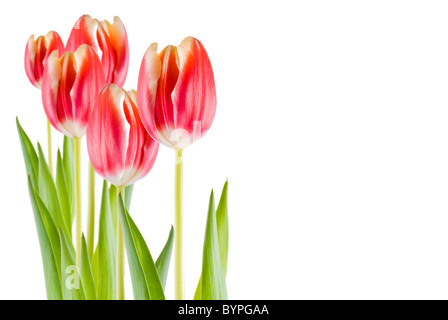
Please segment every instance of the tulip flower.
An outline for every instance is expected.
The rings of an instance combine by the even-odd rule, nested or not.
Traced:
[[[74,52],[65,52],[62,57],[58,59],[58,53],[55,51],[48,57],[43,76],[42,97],[45,112],[50,122],[54,128],[71,138],[81,138],[85,134],[90,115],[92,111],[96,97],[105,84],[105,80],[101,63],[96,53],[90,46],[82,45]]]
[[[183,149],[202,136],[209,130],[214,118],[216,107],[216,96],[213,72],[209,58],[201,42],[195,38],[187,37],[177,46],[167,46],[157,55],[157,44],[152,44],[147,50],[141,65],[138,82],[138,102],[143,123],[151,136],[160,143],[175,149]]]
[[[67,136],[74,139],[75,148],[74,152],[75,160],[75,194],[76,228],[77,261],[79,266],[81,255],[81,196],[80,177],[81,167],[80,163],[81,155],[81,138],[84,136],[94,104],[96,97],[105,84],[105,78],[100,59],[92,47],[86,45],[82,45],[74,52],[66,52],[58,59],[58,54],[55,50],[47,59],[44,71],[42,89],[42,98],[45,112],[52,126]]]
[[[96,172],[111,183],[118,187],[118,191],[123,195],[125,186],[132,184],[146,175],[151,170],[156,158],[159,144],[150,137],[142,124],[137,106],[137,94],[134,90],[127,92],[114,84],[110,84],[105,87],[98,96],[87,130],[87,147],[91,162]],[[116,296],[118,300],[124,299],[124,245],[119,216],[117,210],[117,265],[116,269],[117,275],[117,289]]]
[[[27,43],[25,51],[25,70],[28,78],[35,87],[40,89],[42,86],[42,77],[43,75],[45,62],[49,55],[55,50],[57,50],[60,57],[64,52],[64,45],[58,33],[54,31],[49,31],[46,36],[39,36],[36,40],[32,34]]]
[[[56,49],[58,52],[59,57],[64,53],[64,45],[58,33],[54,31],[49,31],[46,36],[39,36],[36,40],[32,34],[27,43],[25,51],[25,70],[28,78],[35,87],[39,89],[42,87],[42,78],[47,57]],[[48,159],[50,171],[51,173],[53,171],[52,166],[52,160],[51,125],[47,118],[47,128],[48,150]]]
[[[96,172],[111,183],[118,187],[126,186],[134,183],[146,175],[151,170],[156,158],[159,144],[151,138],[142,124],[137,106],[137,93],[133,91],[126,91],[111,83],[103,89],[98,96],[90,119],[86,137],[89,156]]]
[[[124,85],[128,69],[129,61],[129,51],[127,35],[123,24],[119,17],[115,17],[112,24],[105,20],[101,21],[93,18],[88,15],[83,15],[76,22],[72,30],[67,43],[67,50],[74,52],[80,45],[85,44],[92,46],[100,57],[104,70],[107,84],[114,83],[121,87]]]
[[[183,164],[183,149],[204,135],[210,128],[215,114],[216,106],[216,96],[213,72],[209,58],[201,42],[195,38],[187,37],[177,46],[168,46],[157,54],[157,44],[151,44],[145,54],[141,65],[138,82],[137,99],[143,124],[150,135],[158,142],[174,149],[176,157],[175,174],[175,293],[177,299],[184,299],[182,233],[182,186]]]

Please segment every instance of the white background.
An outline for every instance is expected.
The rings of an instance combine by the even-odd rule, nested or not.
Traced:
[[[216,117],[209,134],[185,151],[186,296],[192,298],[199,277],[208,198],[213,187],[218,198],[225,180],[229,179],[230,248],[227,285],[229,298],[237,299],[447,299],[448,292],[448,3],[441,1],[202,1],[90,1],[2,1],[0,7],[1,50],[0,54],[1,132],[0,299],[46,299],[39,245],[26,184],[26,175],[15,124],[16,115],[33,141],[39,140],[46,151],[46,124],[39,93],[27,80],[23,64],[24,47],[30,34],[41,35],[54,28],[66,40],[76,19],[84,13],[111,21],[114,15],[119,15],[127,28],[130,48],[130,66],[125,88],[136,88],[139,67],[146,48],[153,42],[159,42],[159,50],[168,44],[177,44],[186,36],[194,36],[203,41],[214,67],[218,99]],[[156,164],[147,177],[136,184],[131,212],[155,258],[162,248],[173,220],[174,151],[161,146]],[[167,285],[167,298],[173,298],[173,272],[171,268]],[[126,296],[133,298],[128,270],[126,276]],[[86,183],[87,156],[84,148],[83,178]],[[61,144],[61,135],[53,131],[56,146]],[[102,181],[97,178],[98,198]],[[87,193],[82,198],[86,206]]]

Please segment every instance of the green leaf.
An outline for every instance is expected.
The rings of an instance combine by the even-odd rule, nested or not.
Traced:
[[[66,233],[70,235],[70,234],[63,218],[62,213],[61,207],[57,196],[57,192],[52,176],[46,161],[42,150],[39,143],[38,145],[39,159],[39,182],[39,195],[42,200],[50,213],[57,228],[61,227]]]
[[[74,251],[70,249],[66,235],[62,228],[59,229],[60,234],[61,250],[61,267],[62,275],[61,279],[62,287],[62,291],[64,300],[85,300],[81,277],[77,266],[76,265],[74,255]]]
[[[195,290],[194,300],[202,300],[202,274],[201,274],[196,291]]]
[[[64,135],[63,148],[63,155],[62,160],[63,164],[68,196],[70,208],[70,214],[71,220],[70,225],[72,225],[75,217],[75,198],[74,191],[75,193],[74,180],[74,144],[72,139]]]
[[[134,187],[134,185],[130,185],[125,187],[125,202],[126,208],[129,212],[130,210],[131,201]]]
[[[112,222],[114,230],[118,229],[117,228],[117,218],[118,206],[117,208],[118,189],[115,185],[111,184],[109,190],[110,206],[112,214]]]
[[[163,290],[156,267],[149,250],[141,234],[126,209],[123,200],[120,195],[118,203],[119,212],[121,225],[128,258],[129,268],[131,272],[132,284],[133,284],[134,298],[137,300],[164,300],[165,298]]]
[[[114,229],[115,231],[117,228],[117,214],[116,214],[118,210],[117,203],[118,188],[115,185],[111,184],[109,190],[110,203],[112,215],[112,221]],[[130,185],[130,186],[125,187],[125,195],[126,201],[125,199],[126,208],[129,212],[133,190],[134,185]]]
[[[220,250],[218,240],[218,234],[215,211],[213,190],[210,196],[208,215],[204,242],[203,255],[202,275],[201,282],[201,290],[200,292],[202,300],[227,300],[227,293],[224,274],[220,256]]]
[[[87,300],[96,300],[96,293],[95,286],[90,263],[90,259],[88,253],[86,241],[83,233],[82,238],[81,259],[81,263],[80,274],[83,287],[85,294]]]
[[[61,257],[60,244],[59,233],[51,216],[42,200],[40,198],[36,191],[35,194],[35,198],[40,211],[41,217],[48,237],[52,248],[55,261],[60,261]],[[60,278],[61,271],[59,262],[57,263],[58,274]]]
[[[98,241],[92,263],[93,274],[96,286],[97,298],[100,300],[111,300],[115,299],[116,291],[116,276],[115,272],[116,264],[115,256],[116,248],[116,228],[113,224],[111,211],[111,207],[108,189],[108,183],[104,180],[103,184],[101,206],[99,220],[99,226]]]
[[[61,284],[58,269],[59,261],[56,260],[54,254],[49,235],[47,233],[44,222],[41,215],[41,211],[38,204],[37,195],[33,187],[30,176],[28,179],[28,185],[31,203],[32,205],[40,245],[43,264],[47,295],[48,300],[61,300],[62,298]]]
[[[222,191],[221,196],[216,212],[216,219],[218,235],[218,239],[220,251],[220,255],[224,276],[226,276],[227,272],[228,248],[229,235],[228,210],[227,202],[228,190],[228,181],[226,181]]]
[[[37,181],[38,181],[39,160],[36,152],[30,140],[21,126],[17,117],[16,119],[16,123],[20,141],[22,149],[23,156],[27,173],[27,176],[29,176],[33,186],[38,191],[38,185]]]
[[[220,258],[222,265],[222,269],[224,274],[224,278],[226,277],[227,269],[228,245],[228,234],[229,230],[228,223],[228,209],[227,204],[228,184],[227,180],[222,191],[220,201],[217,208],[216,213],[216,222],[217,228]],[[202,275],[201,275],[195,294],[194,299],[197,300],[202,300]]]
[[[169,236],[164,247],[159,256],[155,264],[157,269],[162,286],[163,290],[165,290],[167,276],[169,268],[172,251],[173,247],[174,239],[174,229],[172,225],[169,234]]]
[[[72,225],[72,221],[71,216],[72,216],[70,203],[68,190],[66,178],[64,170],[63,162],[59,149],[57,153],[56,174],[56,188],[59,201],[64,222],[67,227],[70,237],[71,235]]]

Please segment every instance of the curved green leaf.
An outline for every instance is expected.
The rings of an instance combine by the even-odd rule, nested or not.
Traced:
[[[130,185],[125,187],[125,202],[126,208],[128,211],[129,213],[130,209],[130,208],[132,197],[134,186],[135,185]]]
[[[61,208],[56,187],[44,155],[39,143],[38,145],[39,163],[38,185],[39,183],[39,195],[42,200],[47,208],[57,228],[61,227],[66,234],[70,235],[66,224],[63,217]]]
[[[228,244],[228,232],[229,228],[228,223],[228,209],[227,204],[228,184],[227,180],[222,191],[221,196],[216,213],[216,225],[218,237],[218,241],[220,257],[224,278],[225,279],[227,271]],[[202,300],[202,275],[201,275],[195,294],[194,299],[197,300]]]
[[[118,188],[115,185],[111,184],[109,189],[110,205],[111,205],[112,219],[114,229],[115,231],[117,227],[116,222],[117,224],[117,215],[115,214],[118,210],[117,203]],[[126,187],[125,188],[125,202],[126,208],[129,212],[130,208],[131,202],[134,185],[130,185]]]
[[[37,196],[32,184],[30,176],[28,178],[28,185],[31,203],[32,205],[40,245],[43,264],[45,281],[46,285],[47,297],[50,300],[61,300],[62,298],[61,284],[58,269],[59,261],[56,261],[50,239],[47,233],[38,203]]]
[[[20,141],[22,149],[23,156],[27,173],[27,176],[29,176],[33,186],[35,190],[39,190],[38,187],[38,175],[39,165],[38,161],[39,161],[37,154],[30,140],[18,121],[18,118],[16,118],[16,123]]]
[[[156,267],[149,250],[141,234],[126,209],[123,200],[120,195],[118,204],[120,219],[128,260],[133,286],[134,298],[138,300],[164,300],[165,298],[163,290]]]
[[[207,222],[204,242],[203,255],[203,260],[201,280],[201,288],[200,290],[201,300],[227,300],[227,293],[224,273],[223,271],[218,240],[218,231],[216,221],[214,202],[214,196],[212,190],[210,197]]]
[[[164,247],[159,256],[155,264],[157,269],[162,286],[163,289],[165,289],[166,283],[170,262],[173,247],[174,239],[174,229],[172,225],[169,234],[169,236]]]
[[[60,261],[61,257],[60,244],[59,233],[51,216],[48,211],[48,210],[43,202],[40,198],[36,191],[35,194],[35,198],[40,211],[42,221],[48,237],[52,248],[55,261]],[[61,275],[60,264],[58,262],[57,264],[59,278]]]
[[[222,191],[220,200],[218,206],[216,210],[216,220],[218,236],[218,240],[220,251],[220,255],[224,276],[226,276],[227,272],[228,248],[228,243],[229,239],[228,232],[229,234],[228,211],[227,203],[228,187],[228,181],[226,181]]]
[[[86,241],[83,233],[82,236],[81,260],[80,275],[86,299],[89,300],[96,300],[96,293],[95,286],[90,263],[90,259],[88,253]]]

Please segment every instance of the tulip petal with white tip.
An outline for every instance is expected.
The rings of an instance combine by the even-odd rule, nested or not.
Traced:
[[[95,19],[88,15],[83,15],[76,22],[69,37],[67,44],[67,50],[74,52],[80,45],[85,44],[92,46],[101,59],[106,79],[106,84],[114,83],[121,87],[124,83],[126,79],[129,63],[129,51],[127,35],[124,25],[119,17],[115,17],[112,24],[105,20],[101,21]]]
[[[136,103],[136,91],[127,92],[112,83],[103,89],[99,95],[87,129],[87,143],[89,156],[95,171],[116,186],[124,186],[132,184],[147,174],[151,170],[156,158],[159,144],[151,138],[142,125]]]
[[[85,133],[91,112],[97,95],[105,84],[105,79],[101,63],[96,53],[90,46],[82,45],[74,53],[66,52],[60,59],[54,51],[47,60],[43,78],[42,95],[42,99],[45,112],[50,122],[57,130],[70,137],[82,137]]]
[[[216,109],[216,97],[214,77],[210,61],[202,44],[196,38],[188,37],[183,40],[179,46],[167,46],[157,55],[157,44],[152,44],[146,52],[141,65],[138,84],[138,104],[143,123],[149,134],[159,142],[172,148],[184,148],[203,136],[209,129],[213,121]]]
[[[28,39],[25,51],[25,70],[28,78],[33,85],[38,88],[41,88],[42,84],[42,79],[46,60],[54,50],[57,50],[60,57],[64,52],[64,45],[58,33],[51,31],[45,36],[39,36],[36,40],[32,34]]]
[[[181,42],[178,47],[179,64],[180,66],[179,76],[175,87],[172,93],[172,99],[177,111],[176,124],[177,128],[182,128],[193,134],[194,130],[200,129],[201,136],[205,134],[209,129],[213,121],[216,109],[216,95],[214,77],[210,61],[206,51],[201,42],[189,36]],[[201,124],[199,128],[194,127],[195,121]]]

